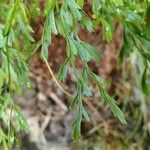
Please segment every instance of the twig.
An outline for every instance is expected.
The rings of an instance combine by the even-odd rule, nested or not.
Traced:
[[[63,103],[55,94],[51,92],[49,95],[60,107],[60,109],[61,107],[63,111],[64,109],[65,113],[68,109]]]
[[[73,95],[69,93],[65,90],[63,89],[61,85],[60,85],[55,77],[55,76],[52,71],[48,63],[48,62],[45,57],[43,58],[49,71],[49,72],[51,75],[53,79],[59,88],[68,96],[72,98],[75,97]]]
[[[50,111],[45,118],[43,123],[42,123],[41,128],[42,134],[50,121],[51,117],[51,109]]]

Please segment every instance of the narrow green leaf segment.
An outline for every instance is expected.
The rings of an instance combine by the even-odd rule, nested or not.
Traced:
[[[3,1],[0,7],[4,7],[8,9],[6,14],[5,12],[6,10],[1,8],[0,9],[1,10],[0,21],[5,22],[5,24],[0,23],[0,61],[1,59],[0,68],[0,116],[1,120],[0,127],[0,145],[2,145],[4,150],[9,150],[13,145],[18,143],[18,140],[16,135],[21,131],[23,131],[27,133],[29,129],[27,122],[22,115],[20,109],[14,104],[13,100],[14,92],[17,94],[21,93],[22,88],[24,88],[30,86],[30,81],[28,77],[29,73],[28,68],[28,66],[25,60],[25,56],[21,53],[21,48],[19,51],[19,47],[18,38],[22,39],[23,38],[26,44],[34,41],[31,35],[33,31],[28,22],[28,19],[26,15],[26,8],[22,0],[17,0],[15,1],[11,2],[6,7],[5,1]],[[23,50],[26,47],[22,46]],[[15,31],[16,29],[14,28],[17,28],[17,32]],[[3,19],[3,15],[5,16]]]
[[[90,32],[93,32],[95,28],[102,28],[102,37],[104,41],[108,43],[112,41],[115,28],[116,21],[119,23],[122,29],[122,47],[119,56],[119,64],[122,65],[126,57],[130,57],[131,53],[136,51],[139,55],[143,62],[144,66],[141,76],[141,90],[147,95],[150,93],[146,83],[147,71],[149,69],[150,53],[149,51],[150,47],[150,2],[147,0],[139,0],[135,1],[129,0],[96,0],[88,1],[90,8],[90,15],[84,10],[85,0],[46,0],[44,10],[38,9],[40,0],[33,0],[32,4],[29,6],[25,0],[1,0],[0,3],[0,79],[0,117],[2,121],[0,125],[0,142],[5,150],[9,149],[12,145],[17,143],[17,135],[21,130],[28,131],[28,126],[25,120],[21,114],[19,108],[14,104],[13,99],[14,93],[21,93],[22,89],[30,87],[28,64],[28,60],[35,51],[34,48],[41,46],[41,58],[48,59],[48,55],[52,55],[47,51],[52,42],[52,35],[54,34],[63,37],[66,41],[66,49],[67,57],[64,63],[61,67],[58,74],[58,81],[63,81],[67,78],[68,67],[71,67],[74,73],[76,79],[77,89],[76,94],[70,105],[70,109],[75,109],[77,114],[72,126],[73,130],[72,136],[75,142],[81,135],[81,127],[82,119],[90,120],[89,116],[84,106],[83,99],[85,97],[92,97],[92,91],[90,87],[90,82],[94,82],[100,95],[100,99],[109,106],[113,114],[121,123],[125,124],[126,122],[124,114],[118,106],[116,100],[108,94],[107,90],[110,83],[91,71],[89,64],[90,61],[99,62],[101,58],[100,53],[90,44],[85,42],[80,39],[78,32],[80,28],[84,29]],[[30,25],[31,20],[34,19],[42,15],[45,19],[42,37],[41,40],[36,43],[33,37],[33,30]],[[75,62],[79,59],[83,62],[83,68],[77,70]]]

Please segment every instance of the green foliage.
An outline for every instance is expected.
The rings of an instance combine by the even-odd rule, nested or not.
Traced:
[[[117,105],[117,102],[106,92],[109,85],[109,82],[93,73],[88,64],[91,61],[99,61],[101,56],[97,50],[91,45],[81,40],[78,36],[78,27],[84,28],[90,32],[93,32],[96,27],[102,27],[103,39],[107,42],[111,42],[113,37],[113,32],[116,30],[114,25],[116,20],[121,24],[123,29],[122,48],[119,55],[120,65],[123,63],[125,58],[135,51],[138,51],[145,65],[143,73],[141,76],[141,87],[144,93],[148,94],[146,81],[147,71],[149,65],[150,55],[149,51],[150,47],[150,18],[149,20],[150,2],[147,0],[133,0],[135,1],[127,0],[93,0],[91,4],[92,12],[92,16],[87,17],[86,13],[83,8],[84,4],[84,0],[62,0],[61,2],[56,0],[46,0],[46,3],[44,11],[40,13],[38,6],[38,1],[34,1],[30,7],[22,0],[11,0],[7,1],[1,0],[0,3],[0,70],[0,115],[2,122],[0,130],[0,142],[3,146],[5,150],[16,142],[16,134],[22,130],[28,131],[28,125],[21,115],[20,111],[14,103],[13,98],[14,93],[20,93],[22,88],[28,87],[30,86],[30,82],[28,78],[28,59],[32,53],[33,47],[36,45],[32,36],[33,31],[29,24],[30,20],[40,15],[45,17],[44,27],[41,41],[37,43],[37,45],[41,44],[41,57],[48,59],[48,48],[52,40],[52,34],[59,34],[66,40],[67,44],[66,50],[67,52],[67,56],[66,60],[60,69],[58,77],[60,81],[65,81],[67,74],[68,66],[71,66],[75,75],[77,84],[77,90],[76,94],[69,108],[77,110],[77,116],[73,124],[73,140],[75,141],[81,136],[81,123],[83,118],[90,120],[82,102],[83,96],[92,96],[91,90],[87,81],[93,81],[96,85],[102,100],[107,103],[112,111],[113,115],[117,118],[124,124],[126,123],[125,117],[121,110]],[[75,67],[75,61],[78,56],[82,61],[84,65],[81,71]],[[36,9],[32,6],[32,5],[36,6]],[[5,126],[5,130],[3,130],[3,126]],[[10,111],[9,115],[6,114]]]

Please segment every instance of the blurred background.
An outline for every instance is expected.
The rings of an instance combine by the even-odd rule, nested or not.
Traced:
[[[125,113],[127,124],[123,125],[117,120],[113,116],[108,106],[103,103],[100,98],[95,86],[91,82],[91,88],[94,96],[88,100],[84,100],[84,105],[91,119],[90,121],[82,120],[82,136],[77,143],[72,143],[71,126],[75,116],[75,112],[68,109],[72,99],[65,94],[56,84],[53,80],[45,64],[40,57],[40,50],[34,54],[30,61],[30,77],[32,84],[31,90],[24,90],[22,95],[18,96],[15,96],[15,101],[20,107],[30,126],[30,133],[27,135],[20,135],[21,143],[21,150],[125,150],[144,150],[150,149],[150,137],[149,133],[150,129],[150,125],[149,110],[150,106],[149,97],[147,97],[142,93],[140,85],[140,65],[141,61],[137,52],[133,53],[124,63],[120,68],[118,65],[117,59],[122,43],[122,28],[119,22],[115,21],[114,24],[116,31],[114,32],[113,39],[108,45],[102,40],[101,27],[97,28],[93,33],[88,33],[86,30],[80,29],[79,35],[81,39],[93,45],[102,55],[102,60],[98,63],[91,62],[90,65],[93,71],[97,74],[108,80],[112,83],[109,89],[110,95],[114,96],[123,112]],[[53,36],[52,44],[49,48],[49,56],[48,60],[52,70],[57,79],[58,71],[66,57],[66,42],[59,36]],[[31,16],[31,25],[34,31],[34,37],[36,41],[40,41],[43,30],[44,17],[40,17],[40,12],[44,6],[44,0],[41,0],[37,7],[36,5],[32,5],[32,1],[28,1],[28,5],[30,6],[30,14],[33,11],[37,12],[35,15]],[[66,81],[60,84],[67,91],[73,95],[76,91],[76,85],[74,76],[72,70],[69,68]],[[79,69],[83,65],[79,60],[76,65]],[[85,5],[84,9],[88,9],[90,5]]]

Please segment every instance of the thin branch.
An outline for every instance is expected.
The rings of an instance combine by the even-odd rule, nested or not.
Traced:
[[[74,95],[69,93],[69,92],[64,89],[63,88],[59,83],[56,78],[51,68],[50,67],[48,62],[46,58],[45,57],[43,58],[49,71],[49,72],[57,86],[68,96],[71,98],[74,98]],[[107,125],[107,121],[105,121],[105,119],[103,117],[93,105],[86,97],[83,97],[83,100],[84,102],[90,109],[99,119],[99,120],[103,122],[104,125]],[[104,127],[105,129],[105,126]]]
[[[43,58],[44,60],[48,69],[50,74],[57,85],[66,95],[72,98],[74,97],[74,96],[62,88],[62,86],[60,85],[55,77],[55,75],[54,75],[52,70],[51,69],[47,60],[44,56]]]

